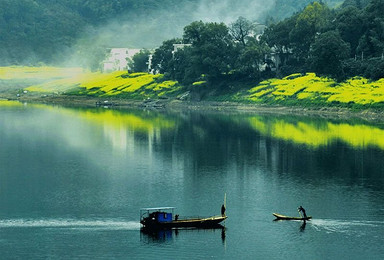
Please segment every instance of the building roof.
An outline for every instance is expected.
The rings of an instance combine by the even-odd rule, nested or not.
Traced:
[[[175,209],[175,207],[156,207],[154,208],[142,208],[139,210],[143,211],[147,211],[162,210],[168,210]]]

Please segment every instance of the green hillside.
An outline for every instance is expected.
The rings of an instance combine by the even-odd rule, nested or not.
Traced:
[[[61,64],[70,56],[75,53],[79,55],[78,65],[91,66],[85,60],[105,49],[105,47],[124,46],[135,48],[155,48],[168,38],[177,37],[181,34],[182,28],[194,20],[205,19],[204,14],[198,15],[207,8],[206,3],[202,0],[138,0],[95,0],[89,1],[67,0],[58,1],[44,0],[0,0],[0,66],[11,65]],[[273,17],[275,21],[282,19],[303,8],[310,0],[301,0],[299,4],[295,0],[283,1],[279,0],[274,7],[260,11],[254,10],[255,16],[248,19],[264,22],[266,17]],[[233,21],[241,15],[253,12],[245,8],[250,0],[237,1],[233,0],[225,1],[211,1],[213,11],[223,4],[237,8],[231,14],[231,9],[224,9],[229,14],[222,14],[219,18],[226,18]],[[337,0],[328,0],[330,4]]]

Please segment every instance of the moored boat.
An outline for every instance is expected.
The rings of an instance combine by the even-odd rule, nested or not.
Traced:
[[[222,227],[219,223],[223,221],[228,217],[224,214],[219,216],[203,217],[186,217],[184,218],[174,214],[175,207],[159,207],[157,208],[144,208],[140,210],[140,222],[143,226],[143,228],[152,229],[159,229],[182,228],[217,228]]]
[[[276,220],[309,220],[313,217],[310,216],[304,217],[295,217],[287,216],[275,213],[271,213],[276,217]]]

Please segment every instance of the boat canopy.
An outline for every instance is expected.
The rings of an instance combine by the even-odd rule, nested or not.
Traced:
[[[149,217],[153,214],[157,214],[152,216],[154,217],[155,215],[157,219],[157,221],[161,222],[168,221],[172,221],[172,217],[174,212],[175,207],[154,207],[152,208],[141,208],[140,211],[140,218],[141,220],[147,217]],[[163,214],[158,214],[159,213],[165,213]]]
[[[176,208],[174,207],[155,207],[151,208],[141,208],[140,211],[162,211],[169,210],[173,210]]]

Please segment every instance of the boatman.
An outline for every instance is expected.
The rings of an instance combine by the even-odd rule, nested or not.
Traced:
[[[299,213],[302,212],[303,214],[303,218],[307,218],[307,217],[305,209],[301,206],[298,208]]]
[[[226,208],[225,209],[224,203],[221,208],[221,215],[224,216],[225,216],[225,212]]]

